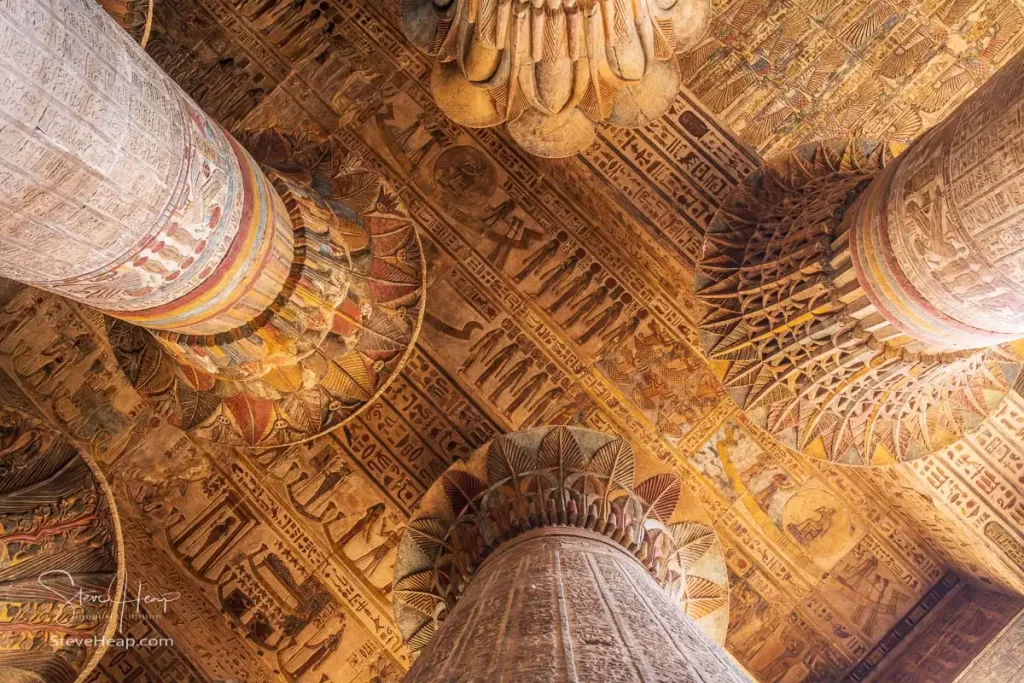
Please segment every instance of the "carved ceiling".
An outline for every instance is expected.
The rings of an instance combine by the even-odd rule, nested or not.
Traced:
[[[1016,0],[736,0],[717,4],[712,31],[703,44],[681,60],[685,85],[746,142],[770,157],[816,138],[844,137],[854,130],[860,136],[906,142],[944,117],[1024,45],[1024,3]]]
[[[10,284],[0,295],[0,388],[18,387],[95,458],[111,482],[122,519],[129,591],[136,595],[181,594],[173,603],[152,605],[129,629],[174,637],[177,648],[110,653],[92,681],[229,679],[310,683],[398,681],[409,660],[391,611],[392,569],[399,539],[420,498],[446,467],[507,430],[568,423],[626,437],[642,455],[680,473],[685,496],[722,539],[732,589],[727,649],[763,681],[837,681],[872,653],[892,627],[940,601],[953,587],[950,572],[997,589],[1024,594],[1024,399],[1016,393],[980,428],[935,457],[875,472],[812,461],[779,446],[738,411],[698,350],[693,272],[704,229],[731,188],[760,165],[761,157],[825,135],[867,134],[907,140],[948,112],[1024,42],[1021,5],[1007,0],[719,2],[707,41],[679,60],[685,86],[666,115],[642,129],[602,128],[582,155],[553,162],[525,154],[501,128],[461,129],[436,109],[428,83],[433,60],[407,43],[398,25],[397,1],[157,0],[148,51],[209,113],[238,135],[272,127],[322,138],[375,166],[402,196],[419,230],[428,267],[426,315],[419,343],[382,398],[342,429],[292,448],[245,450],[194,443],[141,401],[119,370],[99,314],[55,297]]]

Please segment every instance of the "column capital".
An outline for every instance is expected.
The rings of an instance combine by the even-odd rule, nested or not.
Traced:
[[[1,603],[7,635],[0,644],[0,676],[6,681],[85,680],[102,658],[119,625],[125,585],[124,544],[112,493],[95,463],[42,418],[7,405],[0,405],[0,526],[3,530],[3,541],[0,545],[0,583],[5,587]],[[28,409],[30,401],[9,390],[4,397]]]
[[[389,386],[409,357],[423,321],[426,271],[421,244],[413,221],[400,196],[381,174],[336,140],[269,130],[240,135],[273,179],[294,224],[295,260],[278,298],[238,334],[198,336],[154,334],[119,319],[108,319],[108,333],[117,361],[140,395],[176,425],[200,439],[242,447],[274,447],[307,440],[336,428],[362,411]]]
[[[720,545],[698,504],[689,504],[681,479],[647,456],[638,457],[626,441],[597,432],[569,427],[544,427],[505,435],[476,450],[467,460],[453,464],[421,499],[419,510],[407,527],[395,565],[394,598],[396,620],[414,656],[426,646],[481,569],[527,538],[560,535],[583,537],[616,550],[652,578],[668,598],[718,642],[723,642],[728,619],[728,577]]]
[[[850,246],[857,279],[874,306],[894,327],[931,348],[946,350],[983,348],[1024,338],[1024,51],[999,70],[956,110],[922,136],[884,170],[861,195],[849,213]]]
[[[1021,358],[1012,348],[944,350],[923,343],[895,324],[875,306],[852,262],[850,209],[868,188],[874,187],[893,158],[886,146],[875,141],[852,139],[811,143],[775,157],[739,184],[723,203],[709,227],[695,280],[697,297],[702,304],[701,341],[712,367],[740,408],[782,444],[816,458],[847,465],[887,465],[925,456],[957,440],[998,405],[1019,369]]]

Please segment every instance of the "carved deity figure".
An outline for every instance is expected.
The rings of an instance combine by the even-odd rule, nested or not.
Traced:
[[[800,544],[805,546],[825,534],[831,526],[837,510],[826,506],[821,506],[816,509],[813,515],[799,523],[791,523],[786,526],[787,530]]]

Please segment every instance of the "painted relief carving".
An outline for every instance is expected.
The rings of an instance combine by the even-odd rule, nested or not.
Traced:
[[[693,47],[706,32],[712,8],[707,0],[642,0],[632,3],[562,0],[531,2],[524,0],[403,0],[401,4],[402,26],[410,42],[437,59],[431,74],[431,89],[439,107],[457,124],[478,128],[506,124],[510,135],[529,153],[545,157],[564,157],[580,152],[593,142],[599,124],[633,127],[646,125],[666,113],[679,87],[681,77],[675,55]]]
[[[888,657],[880,658],[887,648],[882,645],[874,657],[866,658],[848,673],[848,679],[854,683],[867,680],[909,683],[925,678],[936,681],[961,679],[994,681],[1011,680],[1013,665],[1002,671],[976,672],[973,665],[986,658],[976,658],[982,650],[996,654],[989,645],[997,635],[1022,610],[1020,599],[969,585],[951,574],[926,595],[913,611],[916,619],[929,616],[928,626],[918,630],[899,652],[892,652]],[[880,660],[880,665],[871,666],[871,659]]]
[[[851,4],[831,0],[786,4],[734,0],[716,5],[709,35],[681,60],[685,85],[746,142],[770,157],[813,141],[856,134],[905,144],[938,122],[1019,50],[1024,38],[1024,13],[1018,5],[994,0],[951,0],[895,6],[885,0],[865,0]]]
[[[332,429],[348,420],[381,393],[404,363],[422,321],[424,265],[417,233],[399,197],[378,172],[361,166],[355,157],[339,143],[268,132],[242,137],[269,168],[279,167],[277,185],[292,213],[298,262],[276,303],[237,335],[200,338],[171,335],[154,336],[112,318],[107,327],[119,364],[140,393],[176,425],[201,438],[231,445],[265,447],[302,441]],[[259,360],[249,349],[259,347]]]
[[[251,158],[164,73],[150,61],[124,32],[115,28],[97,4],[75,2],[51,8],[25,3],[3,23],[5,59],[23,64],[63,63],[67,70],[55,84],[38,68],[15,75],[10,97],[0,105],[11,122],[4,126],[4,135],[21,142],[6,146],[3,159],[19,172],[4,175],[5,191],[13,209],[0,221],[4,275],[82,301],[147,326],[199,334],[220,332],[242,323],[272,301],[288,272],[291,234],[265,178],[255,172]],[[132,66],[104,70],[88,69],[86,53],[100,48],[112,63]],[[125,101],[100,107],[101,94],[110,89],[123,94]],[[227,272],[247,270],[242,288]],[[62,31],[64,21],[73,21],[82,31]],[[44,135],[27,135],[29,130],[42,130]]]
[[[135,642],[161,643],[145,648],[124,649],[112,647],[91,674],[82,683],[115,683],[119,681],[143,680],[147,677],[179,683],[205,683],[207,679],[159,624],[160,606],[155,609],[140,607],[139,616],[121,625],[114,637],[121,638],[133,638]],[[140,598],[126,590],[125,601],[132,606]]]
[[[503,543],[481,566],[437,634],[412,666],[406,678],[410,683],[437,683],[454,680],[483,683],[496,671],[503,677],[527,674],[536,683],[557,683],[571,678],[638,683],[656,676],[659,680],[683,681],[712,680],[724,683],[738,683],[748,679],[702,628],[684,615],[679,606],[625,547],[598,532],[575,526],[549,526],[528,530]]]
[[[112,636],[119,623],[119,604],[124,588],[123,544],[112,495],[93,464],[86,461],[75,446],[41,420],[8,406],[0,407],[0,601],[0,679],[73,683],[93,669],[108,647],[101,640]]]
[[[856,274],[871,302],[893,325],[914,338],[940,349],[971,349],[991,346],[1024,338],[1024,290],[1019,283],[1024,275],[1024,244],[1020,236],[1024,183],[1019,162],[1020,115],[1024,105],[1023,59],[1017,55],[949,116],[917,141],[870,186],[851,211],[851,253]]]
[[[1024,591],[1024,573],[1012,554],[1021,537],[1019,415],[1001,409],[956,445],[901,468],[848,468],[797,458],[737,410],[701,353],[692,280],[704,233],[732,188],[762,163],[753,150],[786,150],[824,135],[907,140],[941,119],[1022,44],[1016,5],[995,0],[902,4],[894,12],[887,0],[778,4],[732,0],[715,5],[712,31],[679,64],[685,83],[665,115],[640,128],[604,127],[580,156],[556,162],[525,155],[501,128],[462,128],[438,109],[428,86],[434,62],[402,37],[398,2],[293,2],[289,0],[156,0],[150,53],[206,112],[231,131],[296,130],[333,140],[378,170],[400,197],[421,238],[430,288],[422,335],[395,378],[368,407],[336,430],[301,444],[239,449],[190,440],[141,401],[119,370],[96,313],[31,289],[0,290],[0,364],[42,410],[102,461],[123,511],[128,559],[156,590],[181,591],[184,598],[156,621],[176,642],[175,650],[108,652],[98,680],[290,680],[305,683],[398,681],[410,664],[391,610],[395,533],[402,532],[427,489],[453,463],[510,429],[555,422],[623,434],[680,476],[682,493],[708,512],[730,573],[729,649],[754,676],[770,681],[837,680],[859,662],[873,668],[876,645],[890,647],[912,629],[920,600],[940,584],[947,565],[966,577],[1011,591]],[[865,584],[852,591],[825,574],[852,574],[870,556],[889,583],[879,604]],[[579,251],[574,269],[536,297],[548,275]],[[518,346],[476,387],[497,354],[513,342]]]
[[[395,573],[395,615],[412,652],[422,651],[459,598],[479,564],[504,541],[530,529],[551,526],[580,527],[603,534],[635,556],[687,614],[718,640],[723,639],[728,610],[725,568],[714,532],[703,524],[680,520],[681,482],[672,474],[658,474],[637,481],[637,467],[632,448],[626,442],[591,431],[565,427],[552,427],[519,432],[499,438],[448,470],[427,494],[401,545]]]
[[[853,273],[844,213],[890,159],[884,145],[860,141],[833,141],[805,146],[774,159],[746,180],[719,212],[709,230],[697,280],[697,295],[705,307],[701,335],[705,350],[733,399],[760,425],[789,447],[828,461],[856,465],[884,465],[913,459],[939,450],[979,424],[998,405],[1018,371],[1020,359],[1010,348],[942,353],[916,349],[873,310]]]

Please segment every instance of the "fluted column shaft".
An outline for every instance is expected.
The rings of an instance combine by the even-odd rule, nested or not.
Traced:
[[[897,329],[936,350],[981,348],[1024,337],[1024,52],[1012,59],[943,122],[925,134],[875,178],[848,214],[851,250],[857,279],[878,311]]]
[[[619,544],[598,533],[579,528],[550,527],[531,530],[504,544],[480,566],[453,610],[406,677],[407,683],[481,683],[493,681],[543,683],[614,681],[670,681],[674,683],[739,682],[748,680],[718,645],[686,615],[634,556]]]
[[[148,328],[182,334],[207,335],[231,331],[259,316],[278,296],[293,264],[293,236],[288,213],[270,183],[244,149],[204,113],[184,93],[93,0],[0,0],[0,72],[4,80],[0,100],[0,274],[96,307],[112,315]]]

